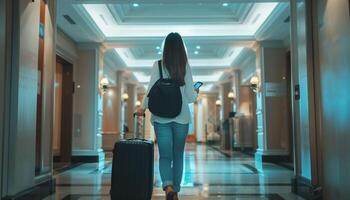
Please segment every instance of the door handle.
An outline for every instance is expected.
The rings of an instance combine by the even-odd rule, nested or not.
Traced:
[[[298,84],[294,86],[294,96],[295,100],[298,100],[296,101],[300,100],[300,85]]]

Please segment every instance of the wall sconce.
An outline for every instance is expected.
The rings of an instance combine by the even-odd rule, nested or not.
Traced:
[[[216,103],[215,102],[216,106],[221,106],[221,100],[219,99],[215,101],[217,102]]]
[[[102,78],[100,82],[100,86],[103,92],[106,92],[109,88],[109,80],[108,79],[104,77],[105,78]]]
[[[125,103],[129,98],[129,97],[127,93],[123,93],[122,95],[122,99]]]
[[[141,101],[137,100],[135,104],[138,108],[139,107],[141,106]]]
[[[233,91],[231,91],[229,92],[227,97],[232,101],[235,99],[235,95]]]
[[[250,80],[250,87],[252,91],[256,93],[260,90],[259,85],[259,80],[257,76],[253,76]]]

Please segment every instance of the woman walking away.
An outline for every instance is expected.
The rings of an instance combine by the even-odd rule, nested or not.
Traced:
[[[153,123],[158,145],[159,153],[159,167],[162,183],[162,187],[165,192],[167,200],[177,200],[183,173],[183,159],[186,137],[188,133],[190,120],[191,118],[188,104],[195,102],[197,98],[199,90],[194,89],[193,79],[191,69],[189,65],[185,48],[182,38],[178,33],[170,33],[165,40],[163,52],[163,57],[161,61],[156,61],[153,66],[150,83],[143,102],[143,106],[138,112],[139,115],[143,115],[146,109],[149,108],[152,114],[151,121]],[[164,105],[157,113],[166,113],[167,109],[173,113],[166,116],[166,114],[157,114],[152,111],[151,104],[154,110],[157,110],[157,105],[174,103],[174,102],[151,103],[152,97],[150,93],[160,80],[165,80],[163,79],[171,80],[171,84],[175,83],[178,88],[179,97],[176,101],[175,104],[179,106],[179,112],[174,115],[174,110],[172,105],[168,105],[168,108],[164,109]]]

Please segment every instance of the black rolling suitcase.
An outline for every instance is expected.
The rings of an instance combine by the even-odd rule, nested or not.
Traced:
[[[152,196],[153,186],[154,147],[154,142],[144,139],[144,116],[139,117],[134,114],[134,139],[126,139],[116,142],[113,152],[112,173],[110,195],[112,200],[150,200]],[[142,130],[142,136],[140,136],[140,130]]]

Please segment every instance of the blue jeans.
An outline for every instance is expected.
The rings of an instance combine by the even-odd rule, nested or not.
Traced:
[[[174,192],[179,192],[182,179],[183,167],[183,159],[185,143],[189,128],[189,124],[181,124],[173,122],[164,124],[155,122],[154,127],[158,145],[159,153],[159,166],[160,174],[162,182],[163,190],[167,186],[173,186]]]

